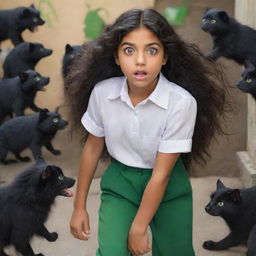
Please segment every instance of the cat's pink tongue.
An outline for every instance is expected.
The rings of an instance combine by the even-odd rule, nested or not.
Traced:
[[[32,29],[33,32],[37,32],[39,30],[38,27],[39,26],[34,26]]]

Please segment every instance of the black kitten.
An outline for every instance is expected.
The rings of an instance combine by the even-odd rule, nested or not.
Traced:
[[[66,44],[65,49],[65,53],[62,62],[62,74],[64,78],[66,77],[68,73],[68,69],[74,58],[78,54],[81,47],[76,45],[72,46],[68,44]]]
[[[34,70],[37,63],[43,58],[48,56],[52,54],[52,50],[50,49],[44,48],[44,46],[40,43],[32,43],[24,42],[15,47],[7,56],[5,60],[3,65],[4,73],[4,78],[10,78],[14,77],[18,75],[20,71],[25,71],[29,69],[30,69]]]
[[[237,84],[238,88],[244,92],[249,93],[256,99],[256,67],[250,61],[246,61],[245,64],[245,68],[242,74],[242,78]]]
[[[16,117],[6,122],[0,126],[0,160],[3,164],[7,164],[14,161],[9,160],[5,160],[8,152],[9,151],[15,154],[16,158],[22,161],[26,162],[31,159],[28,157],[21,157],[20,154],[25,148],[30,148],[32,152],[35,159],[39,156],[41,156],[41,147],[45,146],[52,154],[57,155],[61,154],[61,151],[54,149],[51,143],[52,140],[55,136],[58,130],[64,129],[68,125],[67,121],[63,120],[57,112],[50,112],[46,109],[42,109],[39,113],[32,115]]]
[[[37,112],[41,109],[34,104],[34,99],[38,91],[44,90],[44,86],[49,83],[49,77],[43,77],[38,73],[32,70],[28,70],[23,72],[20,72],[18,77],[8,79],[4,79],[0,80],[0,122],[7,116],[12,116],[14,112],[18,116],[24,115],[24,110],[28,107]]]
[[[213,39],[213,48],[212,52],[208,55],[210,58],[215,60],[222,56],[235,61],[240,64],[244,64],[245,60],[249,60],[256,65],[256,49],[255,45],[256,39],[256,31],[248,26],[241,24],[232,17],[230,16],[224,11],[216,9],[208,9],[205,13],[202,18],[201,28],[205,31],[210,33]]]
[[[246,243],[248,239],[253,227],[256,223],[256,187],[254,187],[243,189],[233,189],[225,187],[223,183],[219,179],[217,182],[217,189],[211,196],[211,200],[205,208],[206,212],[213,216],[219,216],[223,218],[230,229],[230,233],[223,239],[217,242],[211,241],[205,241],[203,245],[204,248],[210,250],[223,250],[244,243]],[[249,247],[248,250],[252,250]]]
[[[18,252],[25,256],[44,256],[41,253],[35,254],[32,249],[30,243],[31,238],[36,234],[46,239],[51,242],[53,242],[58,238],[58,234],[55,232],[49,232],[44,224],[48,217],[52,206],[55,200],[56,196],[60,195],[68,197],[72,196],[73,193],[67,189],[74,185],[75,181],[74,179],[64,176],[62,170],[58,167],[53,165],[49,165],[41,161],[40,162],[28,168],[16,177],[14,181],[9,186],[0,187],[0,256],[4,256],[8,255],[4,251],[4,247],[11,245],[13,245]]]
[[[24,41],[21,35],[21,34],[25,29],[29,29],[31,32],[35,32],[37,30],[37,26],[42,25],[46,22],[40,17],[40,13],[39,12],[34,6],[34,5],[29,6],[31,7],[19,7],[14,9],[6,10],[0,10],[0,42],[7,39],[10,39],[15,46]]]

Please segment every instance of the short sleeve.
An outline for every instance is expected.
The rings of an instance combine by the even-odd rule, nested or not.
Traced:
[[[94,88],[90,96],[88,107],[86,111],[82,117],[81,121],[83,125],[87,131],[95,136],[100,137],[104,137],[104,131],[102,123],[101,115],[100,114],[100,110],[98,102],[96,93],[95,88]]]
[[[161,137],[159,146],[158,151],[164,153],[186,153],[191,151],[192,145],[192,138],[194,131],[195,124],[197,111],[197,107],[196,100],[192,97],[186,97],[180,100],[175,107],[171,112],[168,118],[164,132]]]

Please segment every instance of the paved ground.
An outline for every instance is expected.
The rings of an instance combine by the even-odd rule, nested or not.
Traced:
[[[100,178],[93,180],[90,194],[88,204],[90,218],[91,232],[91,238],[87,241],[80,241],[72,237],[69,232],[69,221],[72,210],[72,199],[68,198],[59,197],[56,202],[49,220],[46,225],[50,231],[57,231],[59,235],[59,239],[55,242],[51,243],[43,239],[36,237],[31,244],[36,253],[40,252],[48,256],[95,256],[95,250],[97,247],[97,229],[98,219],[97,212],[99,205],[99,186]],[[214,184],[217,178],[218,177],[210,177],[206,178],[191,178],[194,194],[194,247],[197,256],[245,256],[245,248],[241,246],[224,251],[213,252],[205,250],[200,246],[204,241],[209,239],[216,240],[223,238],[228,231],[227,228],[221,218],[209,216],[203,209],[209,199],[209,195],[215,188]],[[237,178],[224,178],[223,176],[222,181],[229,186],[236,187],[241,186],[240,180]],[[11,249],[12,255],[15,255]],[[147,256],[151,256],[150,252]]]
[[[88,200],[91,228],[91,236],[90,240],[85,242],[74,239],[69,232],[69,222],[72,210],[73,198],[68,198],[58,197],[54,206],[52,212],[46,225],[50,231],[57,231],[59,234],[59,239],[55,242],[51,243],[41,238],[34,238],[32,245],[36,253],[42,252],[47,256],[94,256],[97,245],[97,228],[98,218],[97,213],[99,205],[99,186],[100,178],[95,178],[92,184]],[[208,201],[210,193],[215,190],[216,179],[220,177],[206,177],[204,178],[191,178],[194,195],[194,246],[197,256],[241,256],[245,255],[245,248],[241,247],[237,247],[230,250],[219,252],[212,252],[204,250],[201,246],[203,241],[211,239],[216,240],[222,239],[226,235],[228,231],[222,219],[217,217],[213,217],[205,213],[204,208]],[[52,144],[57,148],[64,148],[64,145],[69,145],[70,150],[63,150],[63,154],[59,156],[53,156],[48,152],[44,150],[43,153],[46,160],[62,167],[65,174],[76,178],[79,162],[80,148],[76,142],[71,142],[68,138],[66,132],[62,130]],[[11,165],[8,167],[0,166],[0,175],[8,184],[12,178],[29,164],[20,163]],[[241,182],[239,178],[231,178],[223,177],[222,180],[227,186],[234,187],[242,187]],[[102,171],[103,167],[99,166],[97,173],[98,176]],[[21,155],[32,155],[28,150]],[[15,255],[11,249],[11,255]]]

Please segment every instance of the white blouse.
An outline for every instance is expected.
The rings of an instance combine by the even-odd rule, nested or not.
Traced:
[[[111,156],[125,165],[142,168],[153,168],[157,152],[170,153],[182,153],[191,151],[192,143],[192,138],[195,124],[197,109],[196,101],[191,94],[181,87],[169,81],[161,73],[156,87],[149,97],[139,103],[134,108],[128,94],[127,79],[124,77],[109,78],[96,84],[91,94],[88,107],[81,120],[82,123],[87,131],[95,136],[101,137],[105,137],[107,149]]]

